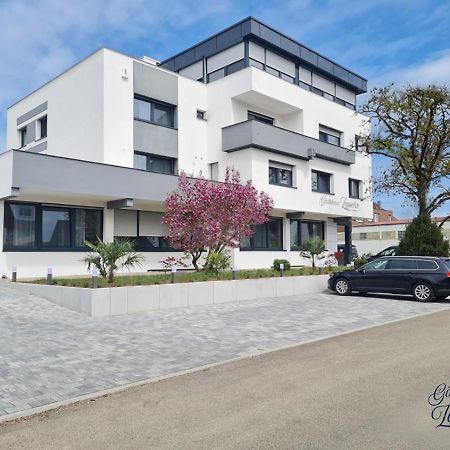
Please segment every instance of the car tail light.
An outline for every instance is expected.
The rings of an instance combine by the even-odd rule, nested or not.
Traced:
[[[446,274],[449,279],[450,277],[450,272],[447,272]]]

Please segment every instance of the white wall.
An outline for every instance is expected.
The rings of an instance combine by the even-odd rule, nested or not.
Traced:
[[[20,144],[16,119],[44,102],[48,102],[47,114],[48,118],[48,148],[46,153],[75,158],[97,161],[103,161],[103,82],[104,50],[99,50],[50,82],[31,94],[15,105],[8,109],[7,118],[8,122],[7,131],[7,148],[19,148]]]

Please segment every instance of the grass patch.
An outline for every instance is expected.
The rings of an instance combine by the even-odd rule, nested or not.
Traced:
[[[167,284],[171,282],[171,274],[150,274],[138,275],[117,276],[113,285],[108,285],[105,279],[98,277],[98,284],[100,288],[109,287],[152,285]],[[217,274],[213,274],[205,272],[187,272],[179,271],[176,276],[176,283],[208,281],[232,280],[232,271],[224,271]],[[280,277],[279,272],[272,269],[257,269],[253,270],[241,270],[237,272],[237,279],[250,279]],[[91,287],[91,278],[60,278],[52,280],[54,285],[62,286],[86,288]],[[302,268],[292,268],[284,273],[286,277],[294,276],[311,275],[313,274],[312,268],[308,267]],[[346,267],[334,267],[325,269],[323,273],[329,273],[346,269]],[[47,284],[46,278],[42,278],[28,282],[36,284]],[[314,274],[320,274],[317,268]]]

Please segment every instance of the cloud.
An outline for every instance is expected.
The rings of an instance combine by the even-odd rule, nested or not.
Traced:
[[[412,64],[405,67],[392,69],[372,81],[372,85],[384,85],[393,82],[399,85],[411,84],[418,85],[424,85],[433,84],[450,86],[450,48],[432,55],[424,61],[416,64]]]
[[[196,25],[208,22],[213,27],[216,21],[221,21],[233,8],[230,0],[215,2],[204,0],[192,0],[165,2],[153,0],[79,0],[75,1],[43,0],[32,2],[25,0],[14,0],[0,3],[0,78],[2,82],[0,93],[0,151],[6,147],[5,136],[6,108],[11,104],[49,80],[88,54],[103,46],[111,47],[125,53],[130,53],[130,48],[137,52],[136,57],[155,49],[158,50],[149,56],[162,57],[172,53],[167,51],[174,41],[174,37],[188,29],[200,29]]]

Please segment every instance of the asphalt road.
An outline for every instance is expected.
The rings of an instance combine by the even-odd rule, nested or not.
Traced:
[[[162,381],[0,426],[0,449],[7,449],[301,449],[305,448],[324,449],[448,449],[450,445],[450,428],[435,426],[440,422],[432,419],[428,397],[440,383],[450,384],[450,310],[407,320],[230,363],[210,369]]]

